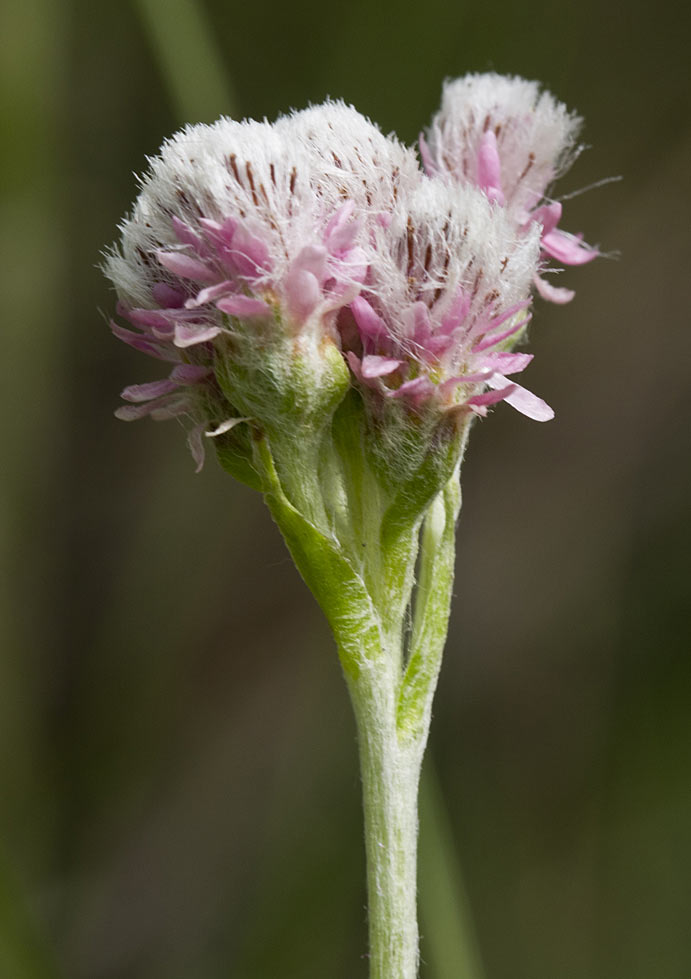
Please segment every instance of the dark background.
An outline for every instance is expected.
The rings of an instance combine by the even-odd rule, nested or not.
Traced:
[[[433,722],[422,828],[421,922],[424,979],[688,979],[691,974],[691,679],[689,601],[689,398],[688,235],[691,147],[685,10],[670,3],[491,3],[297,2],[10,0],[0,11],[2,55],[2,478],[0,489],[0,975],[9,979],[356,979],[367,974],[364,865],[354,724],[330,635],[258,497],[210,465],[197,477],[177,425],[124,424],[112,418],[122,386],[155,377],[156,365],[112,339],[104,323],[115,299],[95,266],[137,191],[133,174],[180,123],[230,114],[264,117],[332,95],[348,101],[410,142],[436,109],[443,77],[487,69],[539,79],[585,118],[587,150],[558,188],[566,193],[613,174],[625,179],[570,201],[564,226],[619,256],[564,273],[577,298],[565,309],[536,303],[528,385],[557,409],[556,421],[540,426],[502,406],[474,431],[465,467],[454,612]],[[464,973],[460,923],[466,894],[484,967]]]

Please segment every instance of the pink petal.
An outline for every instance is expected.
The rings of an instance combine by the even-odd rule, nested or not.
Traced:
[[[205,342],[212,339],[222,332],[221,328],[213,325],[192,324],[180,322],[175,324],[174,345],[179,348],[185,348],[200,343]]]
[[[516,388],[515,384],[508,383],[503,387],[499,387],[495,390],[483,392],[468,399],[466,403],[469,406],[481,406],[483,407],[500,402],[502,400],[507,399]],[[492,384],[489,378],[485,383]],[[508,379],[504,378],[501,380],[505,381]],[[498,377],[498,375],[493,376]]]
[[[327,250],[324,246],[311,244],[303,247],[298,254],[292,263],[291,268],[307,271],[313,274],[320,283],[327,277],[327,260],[328,254]]]
[[[386,391],[386,394],[391,397],[400,398],[410,398],[414,403],[418,403],[433,394],[435,390],[435,386],[427,376],[420,376],[403,383],[398,389]]]
[[[446,380],[439,385],[439,389],[444,395],[458,386],[461,383],[469,383],[486,382],[493,372],[488,370],[453,377]]]
[[[361,228],[361,220],[349,221],[355,209],[355,202],[349,199],[338,209],[327,225],[324,236],[325,242],[330,254],[338,254],[352,247],[355,239]]]
[[[504,400],[521,413],[534,420],[544,422],[554,418],[554,410],[541,399],[531,392],[519,385],[513,384],[509,393],[504,395]],[[497,388],[508,380],[500,374],[495,374],[487,382],[490,387]],[[509,389],[503,388],[504,392]],[[499,393],[498,389],[495,393]]]
[[[507,308],[505,311],[497,316],[480,318],[473,326],[468,335],[469,338],[473,338],[479,335],[485,335],[495,330],[507,320],[514,316],[518,312],[528,307],[531,303],[531,299],[529,298]]]
[[[127,386],[121,393],[121,397],[125,400],[132,402],[144,402],[170,393],[177,389],[176,383],[168,379]]]
[[[114,335],[119,339],[135,349],[145,353],[158,359],[176,362],[179,359],[177,355],[171,351],[142,335],[129,330],[110,320],[110,327]]]
[[[325,239],[327,239],[335,232],[347,225],[348,220],[353,214],[355,207],[355,202],[352,200],[347,200],[344,204],[339,207],[329,221],[325,230]]]
[[[322,298],[322,294],[318,278],[311,272],[298,268],[294,268],[287,274],[285,282],[285,289],[288,309],[292,317],[299,322],[305,321],[316,308]]]
[[[162,342],[163,343],[168,344],[174,340],[175,330],[174,322],[169,322],[162,326],[152,328],[151,333],[153,338]]]
[[[589,262],[598,257],[599,253],[596,249],[588,247],[580,238],[557,229],[542,237],[541,242],[541,248],[549,255],[564,264],[578,266]]]
[[[439,169],[436,165],[433,159],[428,145],[422,132],[419,135],[419,140],[420,154],[423,164],[423,168],[428,175],[432,176],[438,173]]]
[[[535,355],[527,353],[497,352],[491,352],[480,358],[477,365],[479,367],[485,367],[491,371],[495,372],[499,371],[504,374],[512,374],[524,371],[533,359]]]
[[[460,375],[450,378],[443,382],[440,386],[442,388],[460,383],[474,383],[487,380],[495,371],[492,369],[484,369]]]
[[[117,418],[124,421],[133,421],[149,415],[158,421],[178,416],[189,410],[190,403],[188,398],[168,395],[144,403],[121,406],[114,412]]]
[[[120,302],[117,308],[118,313],[126,318],[135,325],[149,328],[153,333],[158,329],[169,333],[174,322],[194,321],[199,319],[199,313],[182,308],[155,309],[133,308],[129,309]]]
[[[366,278],[369,267],[369,260],[365,250],[358,246],[356,246],[341,254],[340,261],[332,263],[335,271],[343,273],[349,283],[363,284]]]
[[[120,406],[114,413],[115,417],[123,421],[134,421],[144,417],[151,413],[151,402],[145,404],[129,405]]]
[[[156,327],[169,328],[171,323],[171,313],[167,310],[154,310],[135,308],[128,309],[120,307],[119,312],[135,325],[146,327]]]
[[[366,380],[372,379],[390,374],[403,365],[404,361],[393,358],[375,355],[366,355],[361,362],[361,377]]]
[[[211,283],[217,279],[217,275],[200,261],[180,252],[173,252],[158,250],[156,256],[160,264],[177,275],[197,281]]]
[[[530,320],[529,316],[503,331],[499,333],[493,333],[486,336],[472,348],[472,352],[476,354],[481,352],[504,341],[524,327]]]
[[[425,341],[425,352],[438,357],[446,351],[454,342],[454,337],[442,334],[434,334]]]
[[[154,301],[160,306],[164,308],[181,308],[185,301],[186,293],[181,290],[163,282],[160,282],[153,285],[151,290]]]
[[[542,225],[542,236],[548,235],[555,230],[562,215],[562,206],[560,202],[555,202],[538,208],[529,215],[529,222],[536,222]]]
[[[502,205],[506,202],[501,187],[501,166],[496,137],[494,131],[490,129],[482,135],[477,152],[477,178],[478,186],[485,192],[489,199]]]
[[[231,280],[225,280],[213,286],[204,287],[195,297],[188,299],[185,304],[186,308],[195,308],[210,302],[214,301],[219,297],[233,291],[236,287]]]
[[[176,216],[173,216],[171,220],[176,236],[181,243],[192,246],[197,253],[200,254],[203,246],[200,238],[190,227]]]
[[[205,218],[200,218],[199,223],[207,233],[207,236],[219,244],[230,245],[232,241],[233,235],[238,224],[237,220],[229,216],[221,223]]]
[[[357,282],[331,280],[331,284],[328,284],[326,298],[322,301],[321,310],[323,314],[335,310],[339,310],[345,306],[347,306],[357,297],[360,290],[360,286]]]
[[[471,303],[471,297],[459,286],[449,308],[443,316],[441,322],[441,330],[446,334],[450,333],[461,325],[468,313]]]
[[[562,287],[558,287],[554,286],[541,276],[536,275],[533,280],[537,290],[543,299],[559,304],[565,304],[571,301],[575,295],[575,291]]]
[[[228,217],[221,223],[205,218],[200,218],[199,223],[202,228],[209,243],[209,250],[215,249],[218,258],[234,272],[237,270],[229,252],[232,244],[233,236],[238,225],[236,218]],[[205,252],[207,247],[205,242]]]
[[[272,315],[272,310],[270,306],[261,300],[243,295],[237,294],[220,299],[215,305],[220,311],[239,318],[248,318]]]
[[[375,340],[389,332],[384,321],[374,310],[367,300],[360,296],[358,296],[351,302],[350,307],[352,311],[357,325],[362,335]]]
[[[232,260],[239,273],[245,278],[252,281],[265,275],[270,269],[269,250],[265,242],[253,234],[243,225],[239,225],[233,234],[231,252]]]

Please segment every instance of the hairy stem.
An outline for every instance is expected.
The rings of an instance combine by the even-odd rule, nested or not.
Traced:
[[[370,979],[416,979],[418,972],[417,880],[418,786],[431,715],[431,705],[447,631],[454,564],[454,529],[460,503],[458,469],[422,513],[416,508],[384,534],[382,513],[388,500],[380,492],[364,492],[366,473],[347,469],[339,486],[355,495],[357,506],[347,507],[339,519],[337,508],[326,509],[320,478],[328,471],[303,439],[300,455],[292,461],[291,447],[261,437],[254,444],[256,470],[261,473],[265,498],[299,569],[326,614],[336,638],[356,717],[363,791],[369,911]],[[405,621],[413,587],[418,539],[421,544],[418,591],[416,595],[409,656],[404,658]],[[424,528],[417,538],[421,518]],[[329,512],[337,517],[331,524]]]
[[[402,648],[403,630],[382,630],[383,644],[367,650],[362,662],[368,664],[349,685],[358,728],[366,842],[370,943],[370,979],[416,979],[418,972],[417,875],[418,791],[422,759],[428,736],[432,702],[448,625],[454,562],[455,524],[461,500],[457,473],[427,512],[422,530],[419,577],[409,659],[404,670]]]
[[[417,818],[417,799],[422,749],[418,743],[401,743],[396,726],[396,671],[391,669],[391,660],[387,657],[380,665],[350,686],[357,723],[363,792],[368,890],[370,960],[370,979],[416,979],[418,967],[418,936],[416,898]]]

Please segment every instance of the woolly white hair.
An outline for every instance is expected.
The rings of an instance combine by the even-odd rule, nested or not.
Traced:
[[[295,112],[278,120],[277,128],[302,144],[314,159],[314,182],[319,193],[353,201],[359,210],[366,210],[370,215],[389,214],[393,209],[400,194],[405,194],[415,187],[422,176],[414,150],[405,146],[393,135],[384,135],[378,127],[354,108],[341,101],[328,101],[323,104]]]
[[[119,226],[122,237],[121,249],[107,254],[104,271],[114,283],[121,298],[134,305],[151,306],[151,255],[161,248],[180,248],[172,219],[176,218],[194,230],[202,217],[221,223],[228,218],[241,218],[250,231],[254,229],[269,244],[274,270],[279,276],[301,245],[309,242],[329,203],[313,189],[313,156],[302,141],[293,138],[287,128],[251,120],[239,122],[223,117],[213,124],[189,125],[165,141],[158,156],[149,159],[149,171],[140,179],[141,189],[132,212]],[[161,268],[156,266],[157,281],[161,281]]]
[[[406,192],[422,178],[414,152],[380,130],[352,107],[340,102],[330,102],[282,117],[275,123],[221,119],[211,125],[190,125],[165,141],[158,156],[149,159],[149,170],[140,180],[141,190],[131,214],[121,224],[122,245],[108,253],[103,270],[114,283],[120,298],[132,306],[151,306],[152,263],[150,256],[158,250],[181,247],[172,222],[173,217],[194,229],[202,217],[222,223],[228,217],[241,218],[250,231],[253,227],[270,246],[274,273],[279,276],[300,247],[310,241],[315,231],[347,200],[353,201],[356,212],[367,212],[368,217],[392,212],[399,194]],[[161,268],[156,264],[157,282],[162,280]]]
[[[387,231],[381,229],[376,233],[379,256],[373,270],[377,277],[369,288],[376,295],[394,331],[399,324],[404,334],[411,304],[420,301],[434,310],[433,319],[438,321],[454,301],[460,287],[471,300],[470,316],[478,316],[491,308],[505,309],[527,298],[539,261],[539,229],[536,225],[520,235],[504,209],[494,205],[476,188],[471,186],[451,187],[438,180],[424,178],[410,199],[398,208],[393,226]],[[405,344],[405,336],[398,337]]]
[[[576,142],[583,121],[546,91],[541,93],[539,83],[518,78],[489,73],[470,75],[445,83],[439,112],[434,116],[427,137],[431,160],[436,170],[451,180],[476,182],[477,145],[483,133],[491,129],[495,132],[500,160],[502,184],[508,208],[516,217],[535,206],[552,180],[571,164],[580,149]]]

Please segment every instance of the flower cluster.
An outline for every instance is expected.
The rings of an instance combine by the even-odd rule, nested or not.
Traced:
[[[493,74],[467,76],[444,84],[441,109],[433,119],[427,137],[420,135],[420,149],[426,172],[459,189],[469,184],[480,188],[490,200],[505,208],[518,230],[527,232],[536,224],[540,229],[541,254],[544,260],[554,259],[563,265],[582,265],[598,256],[597,250],[584,244],[581,235],[571,235],[558,228],[562,213],[561,202],[544,199],[551,183],[571,165],[581,148],[576,142],[583,121],[534,82]],[[535,285],[542,298],[562,304],[573,299],[574,291],[552,285],[536,273]]]
[[[119,294],[118,312],[134,329],[112,323],[114,335],[146,354],[175,364],[167,379],[126,387],[121,419],[183,417],[191,420],[189,442],[198,466],[202,465],[204,436],[219,436],[247,419],[264,428],[293,396],[294,375],[275,366],[296,357],[320,386],[329,373],[322,368],[333,352],[367,399],[402,405],[406,412],[486,414],[490,405],[503,399],[531,418],[547,420],[553,413],[543,401],[507,378],[527,367],[532,355],[510,350],[528,323],[533,281],[543,296],[564,303],[573,293],[551,286],[539,275],[547,255],[569,265],[588,261],[597,253],[558,228],[561,205],[543,199],[548,185],[572,158],[579,121],[533,83],[491,75],[469,77],[446,85],[441,109],[421,144],[424,172],[415,154],[345,104],[328,103],[280,118],[276,123],[222,119],[213,125],[191,125],[165,143],[143,180],[133,211],[121,224],[121,243],[108,254],[104,268]],[[250,369],[270,375],[278,401],[248,396],[241,385],[227,379]],[[219,369],[231,362],[235,373]]]

